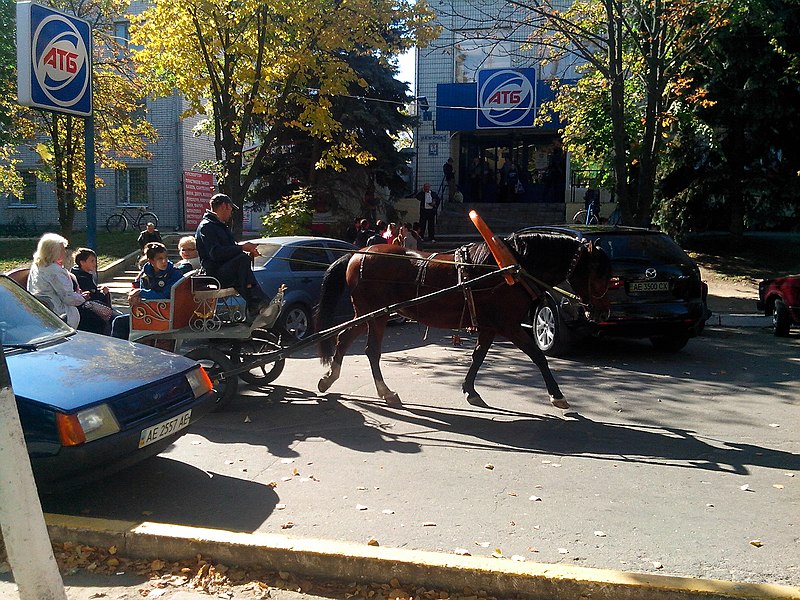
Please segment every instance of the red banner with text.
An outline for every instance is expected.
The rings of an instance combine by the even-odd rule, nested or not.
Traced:
[[[214,193],[213,174],[189,171],[184,171],[183,176],[184,204],[184,226],[187,231],[191,231],[196,229],[209,205],[209,201]]]

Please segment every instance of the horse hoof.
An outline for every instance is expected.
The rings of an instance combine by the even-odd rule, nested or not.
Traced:
[[[331,387],[332,383],[333,382],[328,379],[324,377],[319,380],[318,385],[318,390],[321,394],[325,392]]]
[[[561,409],[568,409],[571,407],[566,400],[562,398],[557,399],[551,396],[551,402],[554,407]]]
[[[398,394],[393,392],[392,394],[385,395],[383,398],[387,405],[392,408],[402,408],[403,406]]]
[[[465,395],[466,400],[470,405],[478,407],[487,408],[491,408],[485,402],[480,395],[476,393],[470,394],[469,393]]]

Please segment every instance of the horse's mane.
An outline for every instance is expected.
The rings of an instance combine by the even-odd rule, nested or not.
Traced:
[[[570,236],[555,234],[531,233],[515,233],[503,238],[509,248],[523,267],[533,273],[557,272],[566,277],[579,242]],[[496,264],[486,242],[471,244],[469,251],[470,258],[473,264]]]

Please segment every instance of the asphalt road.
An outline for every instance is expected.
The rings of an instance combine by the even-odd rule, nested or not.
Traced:
[[[321,398],[315,388],[323,368],[310,352],[291,359],[276,385],[260,390],[246,390],[223,412],[209,416],[162,455],[100,483],[42,500],[45,510],[89,516],[166,522],[251,532],[256,531],[451,552],[665,574],[800,585],[800,351],[800,336],[778,340],[766,329],[711,328],[677,354],[658,353],[645,341],[593,343],[572,359],[551,359],[551,366],[574,412],[551,408],[538,369],[506,342],[495,345],[476,383],[491,409],[472,408],[463,401],[459,386],[470,360],[471,342],[453,348],[447,331],[431,331],[426,342],[416,323],[390,328],[383,361],[385,381],[402,396],[406,409],[390,409],[377,399],[361,341],[345,362],[342,378]]]

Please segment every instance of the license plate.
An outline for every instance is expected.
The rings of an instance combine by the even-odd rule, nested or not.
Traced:
[[[183,413],[149,428],[145,429],[141,432],[139,443],[139,448],[142,448],[187,427],[190,423],[191,419],[191,409]]]
[[[641,281],[639,282],[631,282],[629,285],[629,292],[654,292],[669,291],[669,281]]]

